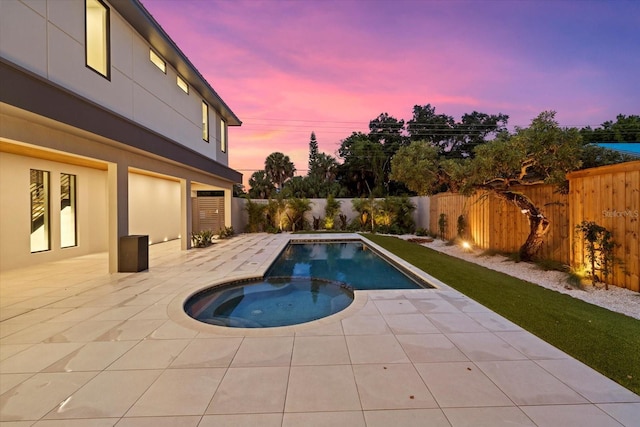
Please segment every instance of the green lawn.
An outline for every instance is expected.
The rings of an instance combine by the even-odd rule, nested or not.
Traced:
[[[634,392],[640,395],[640,320],[623,315],[530,283],[438,252],[422,246],[393,237],[367,234],[367,238],[513,322],[574,357]]]

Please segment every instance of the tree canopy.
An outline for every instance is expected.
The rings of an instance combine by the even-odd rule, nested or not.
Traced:
[[[513,186],[523,186],[545,183],[560,186],[566,181],[566,173],[579,168],[581,164],[580,155],[582,147],[581,138],[578,130],[574,128],[560,128],[553,111],[545,111],[535,118],[527,128],[516,128],[515,133],[501,132],[495,140],[477,146],[474,151],[474,156],[461,159],[449,159],[435,152],[437,148],[423,141],[415,141],[408,147],[401,148],[392,161],[392,178],[404,181],[409,188],[423,195],[428,195],[445,189],[470,194],[477,190],[487,190],[506,200],[514,203],[528,219],[531,228],[529,237],[520,250],[520,257],[524,260],[532,259],[542,243],[542,239],[548,230],[549,222],[542,212],[533,202],[520,192],[513,190]],[[417,168],[421,173],[415,173]]]
[[[640,115],[631,115],[627,116],[621,114],[616,117],[616,121],[605,121],[600,127],[593,129],[588,126],[580,130],[582,136],[584,143],[611,142],[640,142]]]
[[[265,161],[265,171],[266,175],[275,186],[281,191],[286,181],[294,176],[296,170],[288,155],[278,152],[274,152],[267,157]]]
[[[566,168],[587,168],[631,160],[627,156],[590,144],[594,141],[614,140],[619,142],[640,140],[640,115],[618,115],[615,121],[606,121],[600,128],[561,129],[556,121],[554,112],[545,112],[532,121],[530,126],[509,132],[507,128],[508,115],[501,113],[491,114],[475,111],[463,114],[458,120],[448,114],[436,113],[435,105],[414,105],[411,119],[406,121],[384,112],[369,121],[369,132],[353,132],[341,141],[335,157],[319,151],[316,133],[310,132],[308,173],[293,180],[296,170],[288,156],[279,152],[271,153],[265,161],[265,170],[254,173],[250,180],[250,197],[270,197],[277,192],[315,197],[326,197],[331,194],[336,197],[381,197],[399,195],[432,194],[446,190],[468,192],[481,186],[494,189],[539,182],[554,183],[562,181]],[[557,138],[571,140],[572,144],[559,143]],[[582,146],[576,152],[575,145]]]

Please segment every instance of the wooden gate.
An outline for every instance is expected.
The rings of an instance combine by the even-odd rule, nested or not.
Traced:
[[[196,197],[192,199],[192,232],[198,232],[206,230],[210,230],[217,234],[225,225],[225,214],[224,197]]]

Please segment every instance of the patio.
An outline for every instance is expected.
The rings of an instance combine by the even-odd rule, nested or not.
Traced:
[[[180,311],[182,300],[195,290],[222,280],[262,275],[292,235],[245,234],[207,248],[180,252],[178,240],[151,246],[149,272],[107,274],[107,254],[99,254],[3,273],[0,278],[0,424],[10,426],[129,426],[392,426],[636,426],[640,415],[640,397],[442,283],[438,289],[398,291],[358,291],[355,302],[341,313],[309,324],[266,330],[223,329],[195,322]],[[336,237],[331,235],[312,235],[312,239]]]

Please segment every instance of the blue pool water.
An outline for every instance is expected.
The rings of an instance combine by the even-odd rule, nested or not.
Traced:
[[[209,288],[189,298],[185,304],[185,310],[188,315],[201,322],[229,327],[262,328],[300,324],[321,318],[341,311],[353,301],[353,290],[394,289],[418,289],[430,286],[420,284],[381,257],[360,241],[354,242],[324,243],[290,243],[266,273],[264,279]]]
[[[358,242],[316,243],[290,243],[266,273],[265,277],[273,276],[314,277],[343,282],[357,290],[396,289],[418,289],[430,286],[425,284],[421,285],[380,256],[359,240]]]
[[[195,295],[185,303],[185,311],[192,317],[205,323],[229,327],[260,328],[283,326],[303,323],[322,318],[341,311],[353,302],[353,291],[343,284],[313,278],[272,278],[250,283],[238,284],[222,289],[212,288]]]

